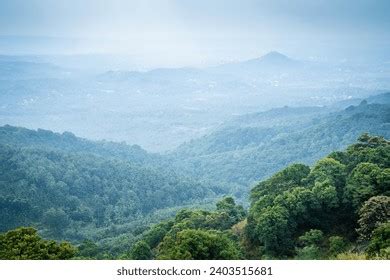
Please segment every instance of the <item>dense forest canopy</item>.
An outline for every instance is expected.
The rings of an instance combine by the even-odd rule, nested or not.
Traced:
[[[381,224],[389,222],[390,166],[390,142],[380,137],[371,137],[364,133],[359,139],[358,143],[348,147],[345,152],[335,152],[320,160],[310,169],[302,165],[292,165],[262,182],[252,189],[251,196],[251,204],[246,232],[251,245],[260,248],[265,256],[281,258],[290,257],[296,254],[304,256],[310,252],[316,254],[318,258],[326,257],[324,248],[331,245],[335,238],[343,238],[345,242],[366,241],[370,240],[373,230]],[[321,236],[316,242],[309,242],[305,241],[309,236],[314,234]],[[376,252],[385,256],[389,252]],[[375,207],[371,204],[377,204],[382,205]],[[301,241],[301,248],[297,247]],[[372,210],[376,213],[367,213]]]
[[[99,228],[106,228],[105,232],[100,231],[100,239],[110,233],[119,234],[121,230],[108,225],[122,224],[140,217],[146,213],[188,201],[196,197],[208,197],[210,192],[201,186],[190,182],[186,185],[169,177],[119,161],[105,160],[95,156],[66,155],[59,152],[1,146],[1,185],[2,231],[7,233],[0,234],[0,258],[6,259],[122,258],[139,259],[210,259],[281,258],[314,259],[339,258],[344,259],[389,258],[390,182],[390,142],[381,137],[362,134],[357,143],[350,146],[344,151],[333,152],[310,167],[303,164],[293,164],[257,184],[251,191],[250,206],[248,213],[230,197],[225,197],[217,203],[214,211],[181,209],[174,218],[159,223],[151,227],[121,228],[129,233],[127,238],[99,244],[85,239],[89,232],[99,232]],[[33,228],[15,228],[23,224],[38,226],[45,235],[61,239],[68,238],[79,241],[79,246],[42,239]],[[25,239],[31,240],[28,246],[20,247]],[[115,243],[121,247],[110,248]],[[164,192],[158,191],[165,185]]]
[[[389,228],[390,230],[390,142],[381,137],[371,136],[364,134],[359,139],[357,143],[348,147],[345,151],[332,153],[317,162],[311,167],[301,164],[294,164],[276,173],[268,179],[260,182],[251,190],[251,203],[248,214],[229,197],[218,202],[215,212],[182,210],[176,215],[175,219],[160,223],[144,233],[142,239],[135,244],[128,257],[135,259],[238,259],[242,258],[257,259],[363,259],[371,258],[390,259]]]
[[[77,249],[69,243],[65,242],[58,243],[51,240],[43,240],[38,234],[36,229],[32,228],[22,227],[0,235],[0,259],[15,260],[23,260],[27,259],[34,260],[64,260],[73,258],[76,255]]]
[[[105,236],[117,235],[130,227],[139,226],[151,215],[162,216],[167,215],[178,206],[194,204],[203,205],[213,200],[218,191],[189,179],[179,177],[174,173],[167,172],[162,173],[153,169],[132,164],[127,161],[108,159],[89,154],[66,153],[58,151],[16,147],[0,144],[0,197],[1,219],[0,230],[5,231],[23,225],[36,226],[46,235],[58,239],[82,240],[87,238],[100,239]]]
[[[130,146],[125,143],[119,143],[107,141],[92,141],[77,137],[72,132],[56,133],[49,130],[40,129],[32,130],[20,127],[15,127],[8,125],[0,127],[0,143],[2,144],[20,147],[27,147],[48,150],[53,150],[71,153],[92,154],[106,158],[119,159],[130,161],[134,164],[142,164],[146,163],[151,164],[159,159],[158,155],[148,153],[139,146],[135,145]]]

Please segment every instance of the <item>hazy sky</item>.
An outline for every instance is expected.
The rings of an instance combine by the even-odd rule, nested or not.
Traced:
[[[275,0],[263,1],[239,0],[235,1],[223,0],[162,0],[158,1],[142,0],[129,1],[117,0],[0,0],[0,35],[15,36],[38,36],[63,38],[73,38],[73,43],[65,43],[60,47],[46,38],[40,38],[40,44],[47,44],[51,47],[41,46],[41,52],[49,51],[53,53],[76,53],[80,52],[99,53],[116,53],[137,54],[159,59],[175,60],[179,63],[214,62],[220,60],[233,60],[254,57],[271,50],[278,50],[296,57],[330,57],[334,55],[341,58],[349,55],[374,53],[385,55],[390,52],[390,0],[312,0]],[[20,46],[14,48],[15,52],[39,52],[30,37],[31,49],[28,42],[23,45],[27,48],[19,51]],[[0,47],[0,52],[7,52],[12,46],[11,38],[3,37]],[[3,40],[9,40],[8,45]]]

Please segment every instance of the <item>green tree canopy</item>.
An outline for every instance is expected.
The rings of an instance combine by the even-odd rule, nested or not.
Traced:
[[[150,247],[145,241],[141,240],[136,243],[135,243],[130,252],[130,255],[131,259],[136,260],[148,260],[153,258],[153,254]]]
[[[3,234],[0,234],[0,259],[13,260],[64,260],[73,258],[77,250],[70,243],[66,242],[57,243],[57,242],[50,240],[43,240],[38,234],[36,229],[29,227],[23,227],[9,231]]]
[[[220,260],[239,259],[241,258],[240,251],[237,244],[233,241],[224,233],[216,230],[187,229],[180,232],[179,231],[175,237],[170,236],[166,236],[161,244],[159,245],[157,258],[159,259],[200,260]]]
[[[370,242],[368,247],[367,252],[370,257],[377,257],[386,259],[390,259],[390,222],[388,222],[381,225],[376,229],[374,231],[372,235],[372,238]]]
[[[359,219],[358,221],[359,227],[357,230],[363,240],[370,240],[373,231],[381,224],[386,222],[390,220],[390,197],[386,196],[376,196],[371,198],[365,202],[359,212]]]
[[[259,256],[280,258],[289,257],[295,257],[305,259],[314,259],[334,256],[345,251],[349,244],[357,241],[356,229],[360,236],[367,241],[371,239],[372,233],[384,223],[389,222],[389,196],[390,180],[389,176],[390,152],[390,142],[380,137],[363,135],[357,144],[352,145],[345,151],[336,152],[318,161],[308,173],[302,165],[293,165],[277,173],[254,187],[251,195],[251,204],[248,215],[243,244],[253,252],[257,250]],[[313,228],[317,229],[322,233],[321,242],[310,242],[306,240],[314,234]],[[296,171],[298,176],[292,176]]]

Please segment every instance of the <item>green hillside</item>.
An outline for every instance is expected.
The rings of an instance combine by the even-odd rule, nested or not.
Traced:
[[[135,259],[310,259],[390,259],[390,142],[381,137],[376,137],[363,134],[357,143],[348,147],[345,151],[335,152],[318,161],[311,167],[301,164],[293,164],[273,175],[268,179],[257,184],[251,191],[251,204],[247,216],[242,207],[236,205],[232,198],[227,197],[217,203],[215,212],[182,210],[173,219],[159,224],[143,234],[143,238],[133,246],[127,257]]]
[[[390,104],[368,104],[364,101],[358,106],[351,106],[341,111],[335,111],[325,108],[281,108],[262,113],[243,116],[227,124],[220,129],[209,135],[183,145],[171,154],[173,160],[186,172],[197,178],[208,178],[212,180],[233,182],[245,186],[264,178],[292,163],[299,162],[310,164],[334,150],[342,149],[354,142],[357,137],[365,132],[390,138]]]
[[[204,205],[214,201],[218,191],[209,186],[203,185],[190,179],[178,176],[174,173],[167,170],[163,172],[126,161],[114,159],[108,159],[92,154],[68,153],[57,150],[16,146],[0,144],[0,209],[1,216],[0,231],[4,231],[21,226],[36,226],[44,236],[56,239],[65,239],[73,241],[81,241],[85,239],[101,240],[112,237],[116,238],[122,234],[128,244],[135,235],[149,224],[171,215],[180,207],[193,204]]]
[[[93,141],[77,137],[72,132],[56,133],[45,129],[32,130],[25,128],[6,125],[1,127],[0,128],[0,144],[10,145],[20,147],[28,147],[49,150],[60,151],[70,153],[92,154],[106,158],[126,160],[130,161],[134,164],[151,164],[154,162],[158,162],[159,158],[157,154],[148,154],[147,152],[137,145],[130,146],[125,143],[119,143],[107,141]]]

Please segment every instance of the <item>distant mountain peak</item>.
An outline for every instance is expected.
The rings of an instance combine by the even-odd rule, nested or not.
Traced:
[[[271,57],[279,57],[288,58],[287,56],[277,51],[271,51],[269,52],[261,57],[264,57],[262,58]]]
[[[296,65],[296,61],[290,58],[283,54],[276,51],[272,51],[258,58],[252,59],[245,62],[244,62],[246,65],[250,65],[254,67],[258,67],[260,66],[267,67],[268,70],[271,67],[280,67],[291,66]]]
[[[291,61],[291,59],[285,55],[279,52],[275,51],[272,51],[259,58],[259,60],[263,61],[276,62]]]

